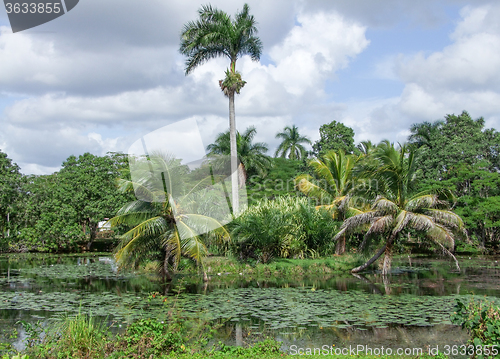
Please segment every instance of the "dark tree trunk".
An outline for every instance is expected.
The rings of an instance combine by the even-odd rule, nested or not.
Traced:
[[[86,249],[88,251],[90,251],[92,245],[96,238],[97,234],[97,223],[95,223],[89,222],[89,226],[90,234],[89,241],[87,242]]]
[[[389,245],[392,249],[392,243],[394,239],[395,235],[391,235],[391,236],[383,247],[382,246],[373,257],[364,264],[351,270],[351,273],[357,273],[365,269],[377,260],[386,250]]]

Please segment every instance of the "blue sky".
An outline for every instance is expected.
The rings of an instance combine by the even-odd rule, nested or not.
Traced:
[[[275,134],[285,126],[294,124],[315,142],[319,137],[319,126],[335,120],[354,128],[356,141],[369,139],[375,142],[385,139],[404,142],[412,123],[442,119],[446,114],[467,111],[474,117],[485,117],[487,127],[500,127],[500,6],[494,0],[370,0],[272,0],[250,0],[249,5],[257,20],[264,49],[261,61],[256,63],[245,57],[238,60],[237,68],[248,83],[236,100],[237,128],[242,131],[253,124],[257,130],[256,140],[268,143],[271,154],[278,144]],[[196,18],[201,2],[152,0],[147,3],[131,0],[83,0],[69,14],[36,28],[12,34],[5,11],[0,11],[0,149],[21,166],[23,173],[45,174],[55,172],[68,156],[90,152],[101,156],[108,151],[126,151],[140,136],[177,121],[196,118],[205,146],[228,127],[228,103],[217,87],[228,65],[227,59],[212,60],[186,77],[183,72],[183,58],[178,52],[179,34],[185,22]],[[216,0],[213,5],[232,14],[243,6],[243,1]]]

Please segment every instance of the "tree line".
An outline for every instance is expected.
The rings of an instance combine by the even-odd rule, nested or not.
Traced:
[[[268,144],[252,142],[257,129],[251,127],[241,134],[236,133],[242,181],[247,185],[251,207],[263,200],[271,200],[288,195],[314,198],[314,204],[342,210],[334,214],[334,219],[342,222],[357,215],[356,210],[366,211],[377,197],[388,192],[380,186],[394,185],[396,178],[382,180],[377,168],[382,160],[380,156],[381,147],[392,153],[385,154],[395,167],[400,160],[400,174],[407,185],[408,196],[421,193],[443,193],[446,189],[453,198],[447,198],[451,210],[463,219],[470,240],[483,249],[498,249],[500,229],[500,159],[499,154],[500,138],[497,130],[484,128],[484,118],[473,120],[466,111],[458,115],[447,115],[444,120],[431,123],[425,122],[411,126],[407,143],[400,146],[384,142],[377,146],[367,141],[354,145],[354,131],[337,121],[321,126],[319,140],[312,144],[312,151],[307,151],[303,145],[311,143],[307,137],[301,136],[296,126],[287,127],[276,136],[282,140],[273,158],[267,155]],[[0,231],[2,250],[20,251],[73,251],[90,247],[96,238],[98,222],[116,216],[120,208],[134,199],[133,193],[120,191],[116,184],[119,178],[127,179],[128,160],[126,155],[115,153],[97,156],[87,153],[78,157],[72,155],[63,163],[60,171],[50,175],[22,175],[18,166],[9,159],[5,153],[0,152]],[[208,156],[230,153],[229,132],[221,133],[207,149]],[[362,178],[369,181],[377,180],[377,191],[360,196],[357,180]],[[345,235],[335,241],[337,255],[345,251]],[[402,191],[393,190],[394,202],[401,209],[404,203],[396,197],[402,195]],[[406,168],[407,173],[401,172],[411,159],[411,168]],[[354,205],[352,200],[368,199]]]

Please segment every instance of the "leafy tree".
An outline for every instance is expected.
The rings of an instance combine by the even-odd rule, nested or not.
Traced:
[[[96,237],[98,222],[106,218],[111,218],[123,204],[130,200],[130,196],[120,193],[116,185],[116,181],[121,172],[126,166],[126,158],[121,154],[111,154],[101,157],[87,153],[79,157],[71,156],[63,163],[63,167],[59,172],[49,175],[27,177],[23,184],[23,197],[19,202],[21,227],[17,245],[21,250],[52,251],[75,250],[79,244],[85,241],[88,250]]]
[[[120,157],[111,155],[101,157],[93,155],[89,153],[77,157],[71,156],[63,163],[63,167],[58,174],[58,185],[61,186],[61,201],[71,206],[76,213],[76,221],[81,227],[83,232],[89,234],[87,244],[87,249],[89,249],[96,237],[98,226],[98,222],[113,216],[123,204],[127,202],[129,198],[119,192],[116,186],[116,181],[125,165]]]
[[[489,165],[488,161],[484,160],[473,165],[462,163],[456,166],[446,173],[444,178],[440,181],[430,181],[426,183],[431,187],[452,189],[458,198],[455,208],[455,212],[460,215],[463,219],[469,232],[480,243],[480,247],[484,249],[488,246],[498,246],[500,234],[500,173],[488,169]]]
[[[315,173],[315,177],[306,174],[298,176],[296,180],[298,190],[308,196],[315,198],[320,207],[326,208],[333,213],[333,218],[337,220],[343,221],[350,216],[361,213],[351,195],[353,190],[356,185],[356,180],[353,174],[354,167],[359,158],[357,155],[346,155],[341,149],[337,152],[333,151],[329,151],[325,153],[322,160],[318,159],[314,159],[309,162]],[[340,236],[337,245],[336,254],[343,254],[345,251],[345,236]]]
[[[367,166],[364,173],[368,177],[374,177],[378,182],[377,196],[370,210],[346,219],[335,239],[359,229],[367,228],[365,238],[370,239],[372,234],[380,234],[387,236],[384,244],[371,259],[364,264],[351,271],[355,273],[365,269],[374,262],[384,253],[384,259],[382,273],[387,274],[390,268],[393,246],[404,230],[412,229],[424,234],[430,241],[438,246],[455,260],[458,268],[458,263],[452,253],[455,246],[455,237],[457,233],[465,234],[464,226],[461,218],[450,210],[446,200],[452,198],[451,193],[444,191],[434,193],[430,192],[414,193],[417,167],[415,158],[416,152],[404,145],[397,149],[387,141],[383,141],[374,152],[371,167]]]
[[[224,80],[218,82],[225,96],[229,97],[230,139],[230,145],[233,205],[235,214],[239,212],[238,205],[237,152],[234,99],[235,93],[239,94],[246,82],[242,80],[240,73],[236,71],[236,60],[244,55],[249,55],[253,61],[259,61],[263,47],[260,39],[256,36],[257,32],[256,22],[253,16],[249,12],[249,6],[244,4],[242,11],[237,13],[234,19],[225,13],[209,5],[202,6],[198,11],[199,19],[185,24],[181,36],[180,52],[187,57],[185,69],[186,75],[190,73],[197,67],[213,58],[220,57],[227,57],[230,61],[230,68],[226,70],[226,75]]]
[[[8,158],[4,152],[0,151],[0,238],[10,235],[10,231],[12,224],[13,214],[16,200],[20,194],[20,188],[22,175],[21,175],[19,167]]]
[[[238,159],[240,163],[238,167],[239,181],[240,187],[244,186],[248,177],[257,174],[264,176],[272,164],[271,159],[265,154],[268,150],[267,144],[261,142],[253,143],[253,139],[256,134],[256,128],[252,126],[247,128],[243,134],[237,133],[237,139]],[[230,153],[230,136],[229,131],[227,131],[218,135],[214,143],[207,146],[208,157],[227,156],[222,159],[224,160]]]
[[[151,155],[148,160],[139,160],[137,169],[140,180],[135,182],[125,179],[119,180],[121,192],[140,192],[142,199],[133,201],[124,205],[110,221],[112,226],[125,225],[131,229],[121,236],[121,241],[116,250],[116,259],[121,267],[135,267],[147,260],[159,260],[159,269],[165,279],[170,280],[171,274],[169,267],[175,270],[179,264],[182,254],[195,260],[202,270],[204,281],[208,280],[203,264],[203,259],[207,254],[207,250],[200,233],[206,232],[208,228],[212,228],[210,235],[219,239],[226,240],[230,237],[222,224],[210,216],[210,209],[224,204],[216,202],[221,198],[212,198],[209,192],[194,196],[188,192],[183,198],[173,198],[172,192],[182,193],[186,174],[185,167],[180,165],[181,161],[166,155]],[[151,175],[153,173],[163,173],[162,181]],[[204,203],[209,203],[204,215],[200,208]]]
[[[325,124],[320,127],[320,139],[313,144],[313,152],[316,157],[320,157],[330,150],[337,151],[341,150],[347,153],[353,153],[355,149],[354,144],[354,131],[340,122],[334,121],[329,124]]]
[[[432,124],[427,122],[412,125],[409,139],[410,143],[420,148],[421,157],[420,164],[422,178],[426,180],[440,180],[446,176],[446,172],[451,170],[462,162],[471,165],[483,160],[489,161],[489,170],[496,170],[500,168],[500,134],[492,129],[484,130],[484,118],[473,120],[467,112],[463,111],[459,116],[453,114],[445,116],[445,121],[438,121]]]
[[[85,235],[77,221],[77,212],[69,203],[64,201],[67,196],[59,182],[58,173],[39,176],[32,175],[27,177],[22,186],[23,196],[19,204],[19,210],[20,232],[15,246],[16,250],[27,251],[54,252],[69,250],[76,250],[79,243],[85,241]]]
[[[276,138],[282,139],[282,141],[276,150],[275,157],[277,157],[281,152],[281,157],[285,158],[288,153],[288,158],[292,160],[299,160],[307,156],[307,152],[302,143],[312,144],[310,140],[305,136],[300,135],[297,127],[294,124],[292,127],[286,126],[282,132],[276,134]]]

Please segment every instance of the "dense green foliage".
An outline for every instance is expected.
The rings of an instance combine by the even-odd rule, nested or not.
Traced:
[[[417,170],[416,159],[416,151],[411,149],[404,145],[398,149],[388,142],[382,142],[374,151],[370,162],[363,164],[363,173],[366,177],[375,179],[377,186],[365,188],[366,197],[376,196],[372,203],[371,209],[348,218],[344,222],[341,229],[336,238],[363,228],[367,228],[364,241],[374,238],[379,239],[375,234],[383,234],[385,238],[384,244],[368,262],[361,266],[353,269],[353,272],[361,271],[384,254],[382,273],[387,274],[390,268],[393,247],[403,233],[411,229],[420,233],[422,237],[436,245],[447,254],[456,260],[452,253],[455,247],[455,236],[460,235],[465,237],[465,233],[462,219],[450,210],[450,206],[447,200],[451,197],[447,191],[439,191],[415,192],[415,175]]]
[[[6,245],[5,237],[10,236],[10,233],[13,228],[14,218],[16,214],[15,205],[17,199],[20,195],[21,175],[18,166],[9,159],[6,154],[0,151],[0,249]]]
[[[131,228],[120,237],[120,243],[116,250],[116,258],[120,267],[135,267],[151,259],[158,259],[160,264],[159,269],[167,279],[171,279],[169,269],[176,269],[183,255],[190,257],[203,269],[203,259],[206,255],[207,251],[200,234],[209,232],[206,236],[210,235],[219,238],[229,238],[228,233],[220,222],[210,216],[210,209],[224,204],[225,198],[213,198],[209,190],[205,191],[189,192],[181,197],[174,198],[174,193],[182,194],[190,189],[185,189],[187,166],[180,166],[180,160],[167,155],[151,155],[148,159],[137,159],[135,170],[138,175],[135,181],[120,180],[120,189],[124,192],[134,191],[141,193],[142,198],[125,204],[109,222],[114,226],[123,225]],[[153,173],[162,173],[162,179],[157,178]],[[209,203],[205,211],[204,203]],[[205,280],[207,274],[203,271]]]
[[[450,188],[458,199],[455,210],[463,218],[472,239],[483,248],[490,247],[498,248],[500,231],[500,162],[500,133],[492,129],[484,129],[484,120],[480,118],[474,121],[466,111],[459,115],[447,115],[444,121],[438,121],[432,124],[427,122],[413,125],[409,139],[412,145],[419,148],[420,155],[418,160],[420,185],[419,189],[438,188]]]
[[[396,250],[423,243],[427,237],[434,241],[434,248],[451,254],[457,246],[450,238],[453,231],[462,227],[458,218],[462,219],[471,242],[463,241],[471,251],[474,244],[483,250],[498,248],[500,231],[500,202],[499,135],[495,130],[485,130],[483,119],[473,120],[464,112],[458,116],[449,114],[444,121],[412,125],[409,143],[400,148],[386,141],[376,145],[367,140],[354,148],[350,129],[335,122],[321,127],[321,138],[315,145],[321,156],[314,159],[292,160],[288,158],[271,158],[266,155],[267,144],[252,142],[257,132],[252,126],[238,136],[241,186],[246,179],[250,207],[248,213],[237,219],[232,228],[245,228],[247,235],[259,223],[265,228],[275,227],[267,234],[260,230],[253,237],[233,232],[233,243],[243,243],[252,237],[250,256],[259,257],[268,252],[270,257],[306,257],[314,253],[326,253],[337,244],[337,254],[362,248],[369,248],[370,241],[378,247],[381,240],[390,238],[390,227],[402,234],[391,239]],[[131,193],[121,193],[116,187],[116,180],[121,176],[126,183],[127,158],[117,154],[100,157],[88,154],[68,157],[59,173],[40,176],[22,176],[17,165],[1,152],[0,183],[0,219],[3,250],[28,251],[56,251],[73,250],[91,245],[96,236],[98,221],[115,216],[123,205],[134,200]],[[331,211],[334,218],[346,222],[340,237],[335,225],[324,232],[322,240],[310,242],[294,226],[300,225],[288,210],[296,205],[286,205],[280,222],[267,218],[279,212],[278,207],[291,199],[279,199],[283,196],[305,196]],[[230,154],[229,133],[220,134],[208,149],[211,159]],[[190,186],[204,180],[209,163],[189,173],[184,182]],[[197,248],[208,245],[213,253],[228,253],[229,246],[203,237]],[[121,234],[140,224],[121,221]],[[400,228],[397,224],[403,215],[412,217]],[[119,213],[131,219],[133,206]],[[149,254],[165,254],[160,246]],[[264,246],[272,243],[273,251],[256,244]],[[276,201],[275,209],[271,204],[261,200]],[[381,199],[386,200],[383,211],[380,207]],[[331,240],[335,235],[340,240],[336,243]],[[254,221],[244,225],[244,218]],[[297,237],[288,243],[284,238]],[[390,213],[389,208],[399,208]],[[283,236],[281,245],[278,236]]]
[[[78,157],[71,156],[63,163],[63,167],[59,172],[49,175],[19,177],[15,193],[10,193],[10,208],[15,208],[12,227],[16,230],[11,232],[6,246],[8,250],[23,251],[60,251],[77,250],[79,245],[84,245],[88,250],[96,238],[98,231],[98,223],[106,218],[112,217],[121,206],[129,200],[131,196],[121,194],[116,187],[116,181],[122,174],[127,165],[126,158],[118,153],[100,157],[87,153]],[[5,185],[12,182],[5,181]]]
[[[277,198],[278,196],[295,195],[301,195],[296,189],[295,180],[297,176],[307,170],[307,166],[304,161],[284,159],[286,158],[277,157],[279,158],[270,158],[271,165],[266,174],[264,175],[254,175],[250,177],[247,183],[247,189],[249,205],[254,205],[261,199],[267,199],[271,200]]]
[[[481,301],[477,302],[472,300],[465,304],[461,300],[457,300],[456,311],[451,320],[456,324],[460,325],[470,334],[470,339],[466,348],[468,354],[470,358],[475,358],[479,359],[488,358],[497,358],[500,354],[500,308],[492,303]]]

